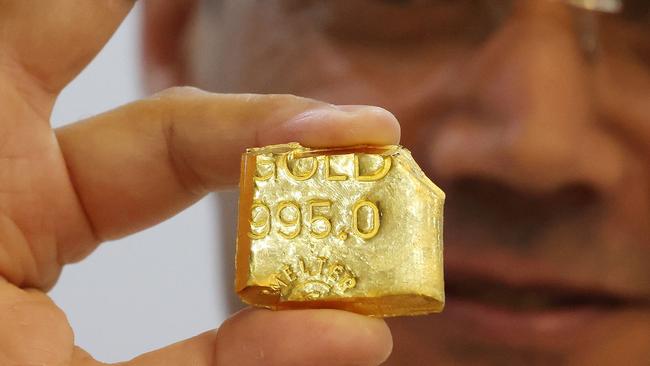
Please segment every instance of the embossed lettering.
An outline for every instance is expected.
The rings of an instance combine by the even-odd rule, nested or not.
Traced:
[[[323,267],[327,260],[327,258],[323,257],[318,257],[317,259],[316,257],[317,267],[317,271],[311,274],[314,275],[321,275],[322,273]]]
[[[302,225],[301,222],[301,214],[299,206],[295,203],[291,201],[282,202],[278,205],[277,214],[278,221],[290,229],[294,227],[293,231],[284,231],[280,227],[277,232],[283,237],[287,239],[292,239],[296,237],[300,234]]]
[[[274,275],[270,284],[271,289],[272,289],[277,292],[278,291],[280,291],[282,287],[287,287],[288,285],[287,283],[283,281],[276,275]]]
[[[269,207],[259,201],[254,201],[251,210],[251,215],[252,219],[249,221],[251,230],[248,232],[248,236],[252,239],[261,239],[265,237],[269,234],[271,227],[271,217]]]
[[[351,230],[344,228],[339,232],[331,233],[334,226],[333,219],[329,214],[332,207],[332,201],[321,199],[308,200],[306,213],[309,226],[309,235],[317,239],[323,239],[331,235],[334,238],[345,241],[348,237],[348,233],[354,234],[361,239],[367,240],[376,236],[381,225],[380,219],[381,215],[377,204],[365,199],[359,200],[350,208],[352,217]],[[249,237],[256,240],[265,238],[270,232],[272,225],[277,228],[278,234],[286,239],[295,239],[302,231],[302,213],[300,205],[293,201],[283,201],[279,203],[275,211],[275,224],[272,224],[270,208],[264,203],[260,201],[253,201],[251,213]],[[363,214],[366,213],[365,220]]]
[[[343,279],[339,281],[339,286],[345,290],[353,288],[356,286],[356,279],[348,274],[346,274],[346,275]]]
[[[355,179],[362,181],[376,181],[385,177],[388,173],[391,167],[392,163],[392,156],[387,156],[383,157],[383,161],[382,166],[378,170],[371,174],[365,175],[361,175],[360,166],[359,155],[355,154],[354,159],[354,167]]]
[[[331,167],[330,162],[331,157],[329,156],[325,156],[324,158],[325,170],[325,176],[326,180],[333,181],[344,181],[348,179],[348,177],[344,175],[333,175],[331,171]]]
[[[283,275],[284,274],[286,279],[290,282],[294,281],[296,278],[296,276],[293,270],[290,266],[287,265],[286,267],[285,265],[281,271]]]
[[[315,212],[317,209],[321,209],[321,211],[329,212],[331,206],[331,202],[327,200],[309,200],[309,209],[310,219],[309,221],[311,229],[310,231],[311,235],[315,238],[321,239],[326,237],[331,231],[332,226],[329,218]],[[323,226],[320,230],[316,230],[319,226]]]
[[[304,181],[312,177],[315,173],[318,167],[318,163],[316,157],[301,158],[304,159],[311,159],[311,169],[307,172],[301,175],[295,174],[289,166],[288,162],[289,154],[285,154],[281,156],[279,163],[281,168],[285,170],[288,176],[295,180],[300,181]]]
[[[328,280],[333,281],[338,281],[341,273],[343,272],[344,268],[342,265],[337,264],[330,267],[329,272]]]
[[[352,211],[353,215],[352,222],[354,232],[360,237],[367,240],[372,238],[376,235],[378,231],[380,226],[379,211],[377,206],[373,203],[367,200],[359,200],[354,206]],[[372,216],[371,224],[369,231],[364,232],[360,229],[358,224],[359,218],[359,212],[362,207],[367,207],[371,210]]]
[[[276,165],[274,159],[264,159],[259,155],[256,160],[256,167],[258,172],[266,171],[266,173],[259,176],[253,176],[254,180],[259,181],[265,181],[270,179],[275,176]]]
[[[295,262],[286,264],[281,267],[278,272],[274,274],[270,277],[269,288],[266,293],[271,293],[278,294],[286,299],[293,300],[314,300],[328,296],[331,292],[341,294],[355,287],[357,283],[357,279],[350,269],[340,263],[328,264],[326,274],[323,274],[323,267],[328,263],[328,258],[324,257],[313,258],[311,262],[301,257],[296,257]]]

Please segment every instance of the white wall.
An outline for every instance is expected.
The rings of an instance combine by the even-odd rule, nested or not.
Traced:
[[[76,343],[101,361],[110,362],[123,361],[139,354],[191,336],[217,326],[225,317],[224,293],[231,290],[223,282],[217,260],[220,251],[217,247],[217,212],[214,198],[207,198],[172,219],[148,230],[124,239],[103,244],[96,252],[83,261],[65,268],[59,282],[50,294],[58,305],[66,312],[76,334]],[[79,77],[65,89],[56,104],[53,117],[54,125],[59,126],[106,110],[141,97],[138,66],[140,10],[137,6],[106,47]]]

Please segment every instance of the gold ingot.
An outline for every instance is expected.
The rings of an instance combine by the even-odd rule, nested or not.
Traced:
[[[316,308],[336,308],[378,317],[422,314],[441,311],[444,305],[443,260],[443,213],[444,193],[428,179],[413,159],[409,151],[400,146],[365,146],[325,149],[310,149],[295,143],[248,149],[242,156],[235,288],[242,300],[251,305],[275,309]]]

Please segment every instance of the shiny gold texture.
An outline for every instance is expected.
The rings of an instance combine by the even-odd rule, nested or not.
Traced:
[[[247,304],[274,309],[307,308],[336,308],[379,317],[423,314],[441,311],[444,305],[443,260],[442,234],[444,193],[428,179],[414,161],[409,151],[400,146],[365,146],[325,149],[310,149],[292,143],[249,149],[242,157],[235,284],[237,293]]]

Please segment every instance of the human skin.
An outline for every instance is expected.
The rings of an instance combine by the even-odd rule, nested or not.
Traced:
[[[339,106],[288,95],[220,95],[189,88],[171,88],[150,97],[54,131],[49,120],[54,102],[61,89],[94,57],[133,6],[133,0],[64,0],[43,2],[38,0],[0,0],[0,205],[0,365],[84,366],[102,364],[74,345],[74,335],[64,314],[45,293],[55,282],[64,264],[81,260],[105,240],[116,239],[161,222],[215,189],[233,186],[237,182],[240,154],[249,146],[296,140],[308,145],[389,144],[399,141],[399,126],[391,113],[377,107]],[[341,311],[317,310],[278,312],[248,309],[236,314],[215,330],[137,358],[122,365],[330,365],[377,365],[389,355],[392,337],[384,321]],[[349,132],[347,125],[357,126],[355,130],[373,129],[373,134]],[[323,138],[322,129],[334,132]]]
[[[457,1],[444,13],[407,1],[205,1],[195,12],[180,12],[174,7],[198,6],[193,1],[149,2],[145,16],[146,62],[150,85],[187,82],[213,91],[275,93],[292,93],[337,103],[361,103],[381,106],[393,112],[402,124],[402,144],[409,148],[430,178],[446,191],[445,258],[448,304],[442,315],[389,320],[395,343],[389,365],[505,365],[509,364],[642,365],[650,358],[650,71],[650,20],[633,21],[610,15],[590,16],[555,1],[519,1],[498,27],[483,23],[486,17],[466,10],[473,2]],[[593,50],[581,42],[585,23],[598,19],[601,49]],[[465,25],[480,25],[483,37],[465,37]],[[179,33],[174,42],[162,42]]]

